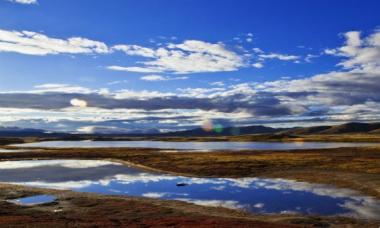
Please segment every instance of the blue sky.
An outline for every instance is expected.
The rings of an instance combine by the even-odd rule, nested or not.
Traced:
[[[111,1],[99,0],[64,1],[60,0],[0,0],[0,113],[11,113],[15,115],[0,118],[0,125],[39,128],[77,132],[111,132],[164,131],[194,128],[208,122],[237,125],[264,124],[274,126],[310,125],[351,121],[378,121],[378,88],[373,85],[380,81],[379,61],[380,51],[379,13],[380,3],[374,0],[321,1],[281,0],[234,1],[168,0]]]

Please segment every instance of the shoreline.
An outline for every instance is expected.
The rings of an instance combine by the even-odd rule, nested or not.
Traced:
[[[66,159],[107,160],[117,162],[147,170],[168,174],[192,177],[217,177],[234,178],[243,177],[280,178],[313,183],[331,185],[340,188],[347,188],[355,190],[362,194],[380,199],[380,147],[360,147],[356,148],[345,148],[275,151],[248,151],[188,152],[166,153],[156,149],[132,148],[66,148],[62,149],[54,148],[34,148],[30,152],[0,153],[0,161]],[[221,208],[212,208],[194,205],[183,202],[124,196],[107,196],[88,193],[78,193],[65,190],[38,189],[34,188],[3,184],[0,183],[0,190],[10,192],[16,189],[23,189],[24,193],[35,191],[40,193],[57,192],[69,192],[73,199],[81,198],[86,195],[88,201],[109,203],[116,201],[133,199],[136,206],[147,203],[150,211],[157,207],[157,201],[160,206],[177,205],[170,209],[171,213],[178,213],[180,218],[168,218],[167,214],[160,216],[158,220],[186,226],[196,225],[202,227],[202,221],[211,221],[221,227],[227,223],[236,227],[286,227],[286,225],[317,226],[321,225],[326,226],[330,225],[339,227],[350,224],[354,227],[376,227],[380,226],[380,221],[361,220],[352,218],[298,215],[278,215],[248,214],[233,210]],[[133,209],[125,205],[111,206],[107,209],[119,214]],[[14,213],[19,214],[23,211],[22,207],[18,208],[13,207],[15,211],[0,209],[0,225],[4,218],[1,214]],[[97,213],[105,213],[102,206],[90,203],[92,209]],[[140,216],[138,211],[131,212],[134,222]],[[193,216],[192,212],[203,218],[192,220],[187,216]],[[84,213],[88,208],[82,207],[75,213]],[[74,219],[69,215],[65,214],[65,222]],[[154,211],[154,216],[160,215],[162,211]],[[42,207],[38,206],[32,210],[40,211]],[[111,218],[120,223],[120,218]],[[47,220],[52,220],[56,219],[54,215]],[[112,217],[109,213],[105,218]],[[105,221],[99,221],[103,226]],[[217,211],[217,215],[210,213]],[[61,220],[57,224],[63,225]],[[205,209],[208,213],[202,214]],[[18,148],[29,150],[31,148]],[[8,145],[2,148],[10,148]],[[180,205],[181,210],[176,209]],[[223,224],[217,223],[223,220]]]

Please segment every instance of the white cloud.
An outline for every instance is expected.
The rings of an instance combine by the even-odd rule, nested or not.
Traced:
[[[324,51],[326,55],[327,54],[336,56],[344,58],[338,65],[342,66],[347,69],[360,69],[373,72],[379,70],[380,64],[380,30],[376,30],[375,32],[368,36],[364,38],[361,37],[361,33],[358,31],[351,31],[344,34],[346,41],[344,46],[338,48],[332,49],[327,49]]]
[[[80,86],[76,86],[65,84],[42,84],[40,85],[36,85],[34,90],[28,91],[31,93],[46,93],[53,92],[58,93],[56,92],[65,93],[77,93],[88,94],[95,91],[88,88]]]
[[[155,57],[155,50],[148,48],[136,45],[118,45],[111,47],[115,50],[122,51],[128,55],[133,55],[147,57]]]
[[[145,100],[145,99],[161,97],[168,97],[177,95],[174,93],[168,93],[157,91],[152,91],[144,90],[140,91],[128,90],[119,90],[118,92],[114,94],[114,98],[117,99],[133,99],[131,98],[138,99]]]
[[[263,203],[256,203],[258,204],[254,204],[253,207],[258,208],[264,208],[265,204]]]
[[[305,56],[305,61],[309,63],[312,62],[312,59],[315,58],[319,57],[319,55],[307,54],[306,58]]]
[[[90,134],[94,134],[98,133],[103,134],[127,134],[132,132],[131,130],[124,128],[117,127],[113,126],[102,126],[96,125],[98,126],[87,126],[79,127],[76,131],[76,132]]]
[[[101,42],[88,39],[80,37],[73,37],[66,39],[62,39],[52,38],[40,33],[28,31],[14,31],[4,30],[0,29],[0,52],[14,52],[22,54],[33,55],[63,54],[80,54],[101,53],[99,54],[109,53],[110,51],[106,44]]]
[[[263,59],[276,59],[284,61],[290,61],[297,60],[301,57],[300,56],[292,55],[288,55],[275,53],[271,53],[269,54],[260,54],[259,57]]]
[[[253,64],[252,65],[252,66],[259,69],[264,67],[264,65],[262,63],[258,62]]]
[[[139,67],[127,67],[117,66],[113,65],[115,66],[108,66],[107,69],[117,71],[135,72],[142,73],[158,73],[163,71],[161,70],[149,68]]]
[[[115,70],[138,72],[165,72],[179,74],[209,72],[234,71],[244,66],[243,58],[236,53],[227,49],[223,43],[217,43],[215,44],[197,40],[187,40],[180,44],[169,44],[164,48],[153,49],[132,45],[117,45],[112,48],[122,51],[129,55],[134,55],[151,58],[154,59],[141,62],[141,66],[128,67],[118,66],[109,66],[108,69]]]
[[[256,48],[251,49],[256,53],[257,53],[261,54],[265,52],[261,49],[256,47]]]
[[[67,168],[78,169],[92,168],[110,165],[117,165],[117,166],[121,165],[120,163],[110,162],[111,161],[93,160],[36,160],[32,161],[7,161],[1,162],[0,170],[1,169],[10,169],[31,168],[45,166],[58,166]]]
[[[139,79],[147,81],[161,81],[178,80],[184,80],[189,78],[187,77],[169,77],[158,75],[145,75],[147,76],[143,76]]]
[[[241,204],[237,201],[231,200],[206,200],[183,198],[175,198],[175,200],[183,201],[191,203],[198,205],[212,207],[222,207],[232,209],[243,209],[249,206]]]
[[[148,75],[144,76],[140,78],[141,80],[150,81],[163,81],[167,80],[167,78],[163,76],[159,75]]]
[[[32,4],[36,4],[38,3],[37,0],[8,0],[8,1],[21,4],[25,4],[29,5]]]
[[[220,81],[216,81],[218,82],[213,82],[209,84],[212,86],[217,86],[221,87],[225,85],[224,82]]]
[[[147,120],[151,117],[163,117],[172,116],[173,120],[160,119],[164,126],[171,123],[188,127],[199,125],[202,119],[209,118],[230,119],[234,124],[239,123],[249,124],[260,123],[286,123],[292,126],[307,123],[316,118],[329,124],[341,121],[378,121],[380,117],[380,112],[378,108],[380,104],[380,56],[378,59],[380,42],[380,32],[376,31],[365,37],[361,37],[359,32],[352,32],[345,35],[347,41],[340,47],[326,51],[341,59],[342,69],[299,79],[284,78],[280,80],[256,83],[243,83],[221,87],[221,83],[215,81],[214,88],[181,88],[169,92],[145,90],[137,91],[128,89],[116,91],[98,90],[63,84],[48,84],[40,85],[30,91],[0,92],[0,101],[2,105],[0,121],[4,122],[15,120],[35,120],[42,119],[52,121],[66,120],[75,121],[82,121],[133,120],[141,117],[141,121]],[[99,107],[94,109],[87,107],[79,109],[75,107],[67,108],[67,102],[74,98],[87,100],[94,107]],[[174,48],[175,47],[159,50],[163,53],[168,49],[187,53],[188,49],[196,50],[203,53],[202,48],[186,47]],[[175,77],[147,75],[147,80],[174,80]],[[26,102],[22,101],[26,93],[38,94]],[[167,109],[167,114],[153,112],[158,109]],[[174,118],[186,116],[186,120],[181,119],[179,124]],[[216,55],[223,51],[218,49],[209,52]],[[82,96],[72,95],[67,93],[83,93]],[[65,93],[51,95],[47,93]],[[132,109],[147,109],[137,111]]]

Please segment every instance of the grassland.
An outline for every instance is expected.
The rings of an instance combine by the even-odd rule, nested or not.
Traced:
[[[269,177],[293,179],[306,182],[329,184],[341,187],[354,189],[363,193],[380,199],[380,147],[350,148],[274,151],[246,151],[232,152],[224,151],[208,153],[196,153],[192,152],[172,153],[161,152],[153,149],[112,148],[82,149],[77,148],[57,149],[51,148],[19,153],[0,153],[0,160],[45,159],[105,159],[123,162],[144,168],[169,173],[180,174],[186,176],[209,177]],[[237,227],[243,226],[250,227],[282,227],[286,225],[338,226],[351,225],[355,227],[379,227],[379,221],[361,221],[352,219],[300,216],[279,216],[247,215],[223,209],[211,209],[174,201],[165,201],[124,197],[109,197],[69,192],[64,192],[71,196],[64,199],[65,205],[77,205],[64,214],[59,215],[51,214],[42,218],[34,214],[45,208],[17,208],[12,205],[0,205],[0,226],[2,221],[13,222],[12,218],[7,218],[8,214],[12,216],[24,216],[24,212],[33,213],[26,215],[25,220],[38,221],[45,218],[47,222],[56,222],[57,215],[61,220],[56,224],[61,225],[72,219],[82,225],[87,223],[91,217],[91,213],[95,213],[99,210],[104,213],[103,220],[96,221],[91,225],[102,224],[100,225],[131,224],[152,225],[152,220],[160,222],[155,225],[201,226],[215,226],[222,227],[227,224]],[[33,189],[4,185],[0,189],[1,197],[10,197],[9,191],[27,195],[32,191],[42,192],[49,190]],[[360,136],[340,137],[341,140],[359,141]],[[84,206],[73,204],[78,197],[83,200]],[[76,220],[75,213],[83,214],[83,220]],[[118,198],[123,199],[127,203],[115,204]],[[360,137],[365,141],[369,140],[370,136]],[[152,214],[144,214],[147,207]],[[304,136],[302,140],[309,141],[309,136]],[[124,222],[119,216],[127,218]],[[379,138],[374,137],[370,139],[375,141]],[[131,199],[134,203],[132,208],[130,203]],[[200,224],[200,220],[208,222]],[[26,139],[31,142],[36,139]]]

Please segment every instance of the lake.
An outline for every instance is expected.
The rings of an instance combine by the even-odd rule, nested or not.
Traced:
[[[111,195],[120,195],[137,196],[184,201],[200,205],[211,206],[218,206],[242,210],[253,213],[264,213],[322,215],[332,216],[339,215],[360,218],[380,219],[380,202],[373,198],[361,195],[350,189],[341,189],[329,186],[283,179],[247,178],[194,178],[164,174],[156,172],[152,172],[114,162],[99,160],[29,160],[27,161],[6,161],[0,162],[0,182],[55,189],[68,189],[80,192],[87,192]]]
[[[59,148],[75,148],[73,147],[82,148],[150,148],[163,149],[186,150],[204,151],[221,150],[283,150],[306,149],[340,148],[341,147],[355,147],[376,146],[380,145],[379,143],[342,142],[178,142],[156,141],[91,141],[87,140],[85,141],[48,141],[13,145],[13,146],[24,147],[33,147],[46,148],[50,147]]]
[[[0,153],[14,153],[25,152],[29,152],[34,150],[22,149],[4,149],[0,148]]]

